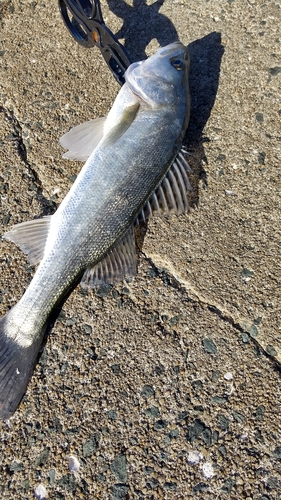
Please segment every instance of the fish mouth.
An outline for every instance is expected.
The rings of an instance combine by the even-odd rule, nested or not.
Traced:
[[[159,81],[159,78],[165,80],[162,73],[157,71],[157,67],[151,72],[151,66],[146,67],[146,63],[149,59],[152,63],[152,59],[156,60],[163,59],[168,60],[170,55],[170,61],[177,58],[181,59],[187,68],[189,64],[189,55],[187,47],[183,45],[180,41],[176,41],[164,47],[160,47],[153,56],[145,60],[133,63],[128,68],[125,73],[125,80],[131,91],[139,98],[147,104],[151,104],[152,102],[150,98],[146,94],[142,87],[139,83],[143,77],[148,76],[150,81]],[[142,64],[145,67],[141,68]]]
[[[157,51],[157,52],[160,56],[165,57],[169,55],[170,54],[174,53],[177,48],[179,49],[182,54],[183,51],[184,55],[184,60],[186,57],[187,49],[180,41],[176,41],[164,47],[160,47]]]

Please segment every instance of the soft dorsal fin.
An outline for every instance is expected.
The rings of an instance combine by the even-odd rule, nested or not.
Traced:
[[[81,286],[85,288],[89,287],[93,288],[105,284],[113,284],[123,280],[127,277],[134,277],[137,271],[137,263],[135,247],[135,242],[133,226],[132,225],[122,238],[118,240],[114,246],[106,255],[103,259],[91,268],[87,269],[84,274],[81,281]]]
[[[11,241],[17,245],[26,255],[31,265],[37,265],[43,257],[46,242],[50,226],[51,216],[46,216],[42,218],[17,224],[9,231],[2,235],[4,239]]]
[[[61,146],[69,150],[63,154],[63,158],[71,159],[75,160],[86,161],[91,154],[99,143],[103,136],[104,130],[104,124],[107,118],[105,117],[88,121],[72,128],[72,129],[61,137],[60,142]]]
[[[177,215],[185,213],[189,210],[189,205],[186,192],[192,190],[188,177],[187,172],[192,172],[187,162],[184,157],[186,150],[182,149],[178,154],[167,174],[155,191],[146,203],[136,219],[135,223],[144,222],[153,214],[164,215],[168,215],[172,213]]]

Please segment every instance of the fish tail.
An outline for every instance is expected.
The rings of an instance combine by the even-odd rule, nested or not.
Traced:
[[[26,347],[17,342],[14,336],[9,335],[9,323],[8,318],[12,310],[4,316],[0,318],[0,418],[5,420],[12,416],[21,400],[25,392],[28,383],[31,377],[38,354],[40,346],[38,340]]]

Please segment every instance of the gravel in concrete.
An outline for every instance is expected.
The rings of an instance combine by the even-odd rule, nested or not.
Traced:
[[[185,142],[193,171],[190,215],[152,220],[139,236],[142,241],[138,275],[132,282],[87,293],[79,287],[71,294],[51,332],[24,399],[10,423],[0,423],[0,497],[7,500],[36,498],[63,499],[219,499],[276,500],[281,498],[280,368],[281,354],[280,297],[280,114],[281,63],[280,2],[265,0],[205,0],[128,1],[101,1],[107,24],[121,39],[136,60],[177,38],[190,45],[192,110],[190,126]],[[62,22],[56,2],[0,0],[1,125],[0,218],[2,235],[12,224],[55,212],[82,165],[62,159],[58,138],[72,126],[107,113],[119,89],[97,49],[85,50],[72,40]],[[0,241],[0,314],[4,314],[21,296],[35,271],[12,243]]]

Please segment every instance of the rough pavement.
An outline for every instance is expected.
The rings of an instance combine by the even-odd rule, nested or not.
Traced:
[[[10,423],[1,423],[0,483],[1,499],[32,499],[36,488],[42,483],[51,499],[219,499],[276,500],[281,498],[280,368],[281,354],[280,303],[280,242],[280,165],[281,11],[279,1],[232,0],[194,1],[180,0],[123,2],[110,0],[101,2],[107,25],[116,33],[136,60],[177,38],[190,46],[192,112],[185,144],[191,154],[192,178],[191,214],[149,221],[139,255],[139,270],[134,282],[86,293],[79,287],[71,294],[53,328],[22,403]],[[107,113],[119,89],[97,49],[84,50],[70,36],[62,22],[56,2],[0,0],[1,37],[0,41],[1,85],[0,235],[15,223],[53,212],[69,189],[81,165],[61,159],[60,136],[72,126]],[[14,244],[0,241],[0,314],[4,314],[21,296],[34,272]],[[80,462],[79,472],[69,471],[68,456],[73,454]]]

